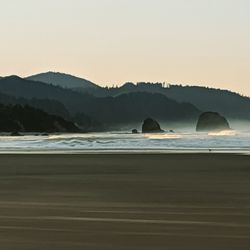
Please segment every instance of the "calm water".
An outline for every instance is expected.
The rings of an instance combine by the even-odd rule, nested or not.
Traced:
[[[0,136],[0,152],[11,152],[15,151],[22,152],[28,151],[41,152],[53,152],[57,151],[62,152],[97,152],[101,151],[110,152],[118,152],[123,151],[127,152],[136,151],[162,152],[180,151],[209,152],[209,150],[227,152],[250,152],[250,131],[239,131],[234,130],[230,131],[223,131],[219,133],[207,133],[183,132],[156,134],[138,134],[134,135],[128,132],[88,133],[90,134],[67,134],[44,136],[24,136],[18,137]]]

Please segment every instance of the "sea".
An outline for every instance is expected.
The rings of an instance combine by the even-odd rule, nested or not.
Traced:
[[[0,136],[0,153],[106,153],[141,153],[150,153],[197,152],[206,153],[214,152],[245,153],[250,154],[250,126],[249,129],[245,128],[241,128],[217,132],[197,132],[191,129],[178,129],[173,133],[169,132],[154,134],[132,134],[131,131],[117,131],[98,133],[66,134],[40,135],[36,135],[28,134],[24,136]]]

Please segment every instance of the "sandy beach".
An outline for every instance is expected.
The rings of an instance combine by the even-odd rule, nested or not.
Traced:
[[[201,250],[205,249],[231,250],[249,249],[250,243],[250,156],[226,154],[214,154],[132,154],[52,155],[0,155],[0,248],[6,250],[37,250],[114,249],[118,250],[125,249],[156,249]]]

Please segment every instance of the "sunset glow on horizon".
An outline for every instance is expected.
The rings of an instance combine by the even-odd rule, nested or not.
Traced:
[[[120,85],[127,81],[165,82],[175,84],[199,85],[233,90],[242,94],[250,96],[250,34],[249,30],[250,22],[250,1],[246,0],[132,0],[40,0],[0,0],[1,5],[0,26],[1,30],[0,63],[0,76],[12,75],[27,76],[42,72],[51,71],[69,73],[89,80],[103,86]]]

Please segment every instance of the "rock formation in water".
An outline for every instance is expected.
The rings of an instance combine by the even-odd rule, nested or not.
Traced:
[[[157,133],[164,132],[161,128],[158,122],[155,120],[151,118],[147,118],[144,122],[142,126],[142,133]]]
[[[201,114],[198,120],[197,126],[196,127],[196,131],[216,131],[229,130],[230,128],[229,124],[226,118],[222,116],[218,113],[214,112],[206,112]]]
[[[132,134],[138,134],[139,133],[137,129],[133,129],[132,132]]]

